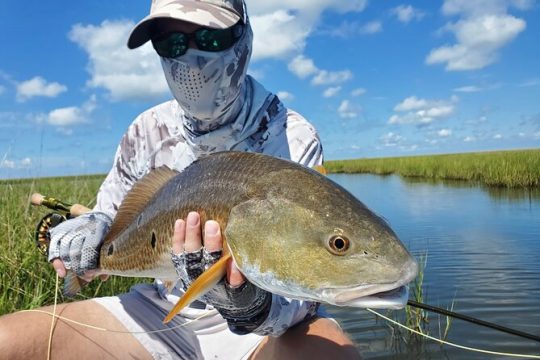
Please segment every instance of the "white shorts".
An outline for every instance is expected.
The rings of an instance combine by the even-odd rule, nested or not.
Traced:
[[[230,331],[226,322],[215,309],[208,307],[204,309],[186,308],[167,325],[163,325],[163,320],[174,304],[161,298],[155,286],[150,284],[139,284],[131,288],[130,292],[118,296],[98,298],[93,299],[113,314],[133,335],[155,359],[247,359],[262,341],[264,337],[255,334],[237,335]],[[174,329],[162,332],[152,332],[166,327]]]

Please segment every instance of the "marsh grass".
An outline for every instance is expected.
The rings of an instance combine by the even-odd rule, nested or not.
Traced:
[[[433,336],[438,336],[439,339],[446,340],[450,331],[452,322],[452,318],[447,316],[436,315],[437,323],[433,323],[433,318],[428,311],[418,308],[410,306],[406,306],[404,311],[389,311],[388,315],[393,319],[420,333]],[[419,358],[426,356],[426,338],[403,329],[393,324],[388,324],[392,337],[392,347],[396,354],[405,353],[409,354],[413,353],[417,354]],[[420,303],[428,303],[425,285],[424,284],[424,276],[428,258],[427,254],[418,257],[419,270],[418,275],[409,288],[410,294],[410,299]],[[449,310],[452,311],[455,305],[453,301]],[[433,330],[437,330],[437,334],[433,334]],[[437,325],[437,329],[433,327]]]
[[[405,324],[406,326],[422,333],[429,332],[429,316],[427,311],[410,306],[406,306],[405,311]],[[411,298],[420,303],[424,303],[425,299],[424,282],[423,284],[425,270],[427,263],[427,254],[422,256],[418,259],[419,267],[418,275],[412,284],[411,284],[409,289]]]
[[[540,148],[531,150],[505,151],[475,153],[423,156],[347,160],[337,161],[329,161],[325,163],[327,171],[333,173],[369,173],[382,175],[397,174],[406,177],[417,177],[435,179],[468,180],[494,186],[515,187],[540,187]]]
[[[77,202],[89,207],[93,207],[97,190],[104,178],[103,176],[88,176],[84,177],[49,178],[37,179],[0,181],[0,314],[52,304],[54,299],[55,274],[43,255],[38,251],[34,244],[34,232],[37,222],[50,211],[29,205],[29,199],[32,193],[37,192],[50,196],[54,196],[64,201],[73,203]],[[114,277],[101,285],[99,280],[94,282],[84,290],[82,294],[77,296],[74,300],[79,300],[98,295],[103,296],[111,295],[126,291],[132,284],[141,281],[136,279],[126,279]],[[67,300],[60,297],[61,302]]]

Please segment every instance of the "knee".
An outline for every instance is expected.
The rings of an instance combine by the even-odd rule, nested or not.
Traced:
[[[17,347],[19,339],[13,326],[15,319],[13,318],[17,315],[12,314],[0,317],[0,351],[1,357],[4,357],[8,359],[16,358],[13,353],[13,350]]]
[[[305,332],[309,335],[318,337],[340,345],[353,345],[352,341],[335,320],[327,318],[316,318],[306,324],[305,323],[306,328]]]
[[[0,317],[0,358],[13,359],[25,359],[32,358],[36,355],[35,350],[38,350],[41,339],[35,337],[35,323],[32,319],[32,316],[22,313],[16,313],[12,314],[6,315]]]
[[[332,320],[324,318],[318,318],[303,322],[290,329],[279,338],[267,338],[256,351],[254,358],[259,359],[319,359],[361,359],[360,355],[353,343],[336,322]]]

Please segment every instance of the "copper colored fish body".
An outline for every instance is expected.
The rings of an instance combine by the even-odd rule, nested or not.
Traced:
[[[189,211],[199,211],[202,221],[213,219],[219,222],[232,256],[248,280],[268,291],[293,298],[313,300],[337,305],[398,308],[404,306],[407,300],[406,285],[416,277],[417,264],[387,224],[342,187],[315,171],[292,162],[254,153],[224,152],[210,155],[195,162],[179,174],[167,169],[159,169],[151,173],[135,185],[122,204],[100,251],[100,273],[139,277],[153,277],[168,280],[177,277],[170,258],[174,221],[179,218],[186,218]],[[207,281],[203,273],[200,282]]]

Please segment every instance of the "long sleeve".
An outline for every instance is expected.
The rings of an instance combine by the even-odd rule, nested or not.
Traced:
[[[136,120],[128,129],[122,138],[115,155],[112,168],[98,191],[96,204],[94,210],[103,212],[114,218],[119,207],[122,201],[135,182],[143,176],[145,172],[144,165],[146,162],[143,142],[145,140],[141,138],[142,128],[142,123]]]

